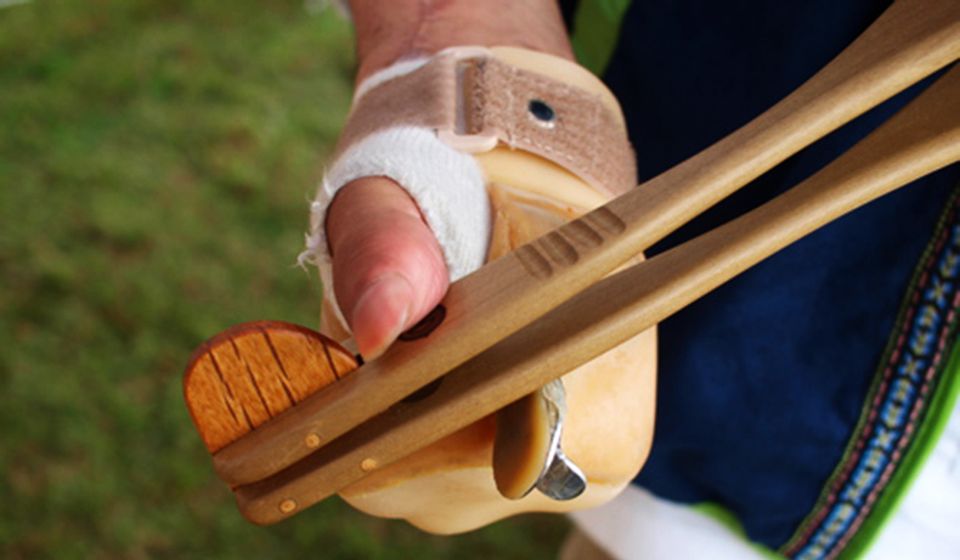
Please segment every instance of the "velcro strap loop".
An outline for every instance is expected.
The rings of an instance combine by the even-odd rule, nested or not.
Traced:
[[[359,140],[379,130],[400,125],[425,127],[436,131],[439,137],[456,149],[467,152],[489,151],[499,143],[538,155],[566,169],[600,190],[612,195],[621,194],[636,185],[635,161],[627,135],[617,115],[601,101],[600,96],[541,74],[518,68],[499,60],[483,49],[470,48],[441,53],[416,70],[373,87],[356,100],[337,148],[338,155]]]
[[[634,157],[629,141],[616,116],[603,104],[598,96],[542,75],[513,67],[491,57],[472,60],[464,84],[469,88],[471,133],[495,133],[498,138],[512,148],[528,151],[552,161],[581,177],[590,184],[612,194],[620,194],[637,185]],[[554,117],[548,121],[537,117],[533,110],[538,103],[547,106]]]

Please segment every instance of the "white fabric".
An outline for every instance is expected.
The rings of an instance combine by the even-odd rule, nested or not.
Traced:
[[[599,508],[571,513],[573,520],[593,541],[603,548],[613,557],[626,560],[653,559],[673,560],[680,559],[745,560],[764,558],[750,544],[733,533],[716,519],[688,507],[658,498],[646,490],[633,485],[629,485],[618,497]]]
[[[880,533],[865,557],[870,560],[899,560],[904,558],[945,559],[960,559],[960,402],[954,408],[943,433],[894,515]]]
[[[362,177],[385,176],[397,182],[415,201],[442,248],[451,281],[455,281],[480,267],[486,257],[491,228],[491,211],[482,171],[473,157],[455,150],[438,139],[435,132],[424,128],[401,126],[380,131],[361,140],[346,150],[327,170],[311,207],[311,228],[306,237],[306,249],[299,257],[300,264],[309,263],[318,266],[324,287],[333,287],[331,263],[325,229],[326,211],[338,191],[351,181]],[[429,61],[428,56],[402,60],[369,76],[355,89],[354,104],[370,89],[389,80],[412,72]],[[334,297],[333,289],[327,292],[342,325],[347,325]]]
[[[455,281],[481,266],[485,258],[490,234],[490,205],[480,167],[471,156],[458,152],[437,139],[433,131],[411,127],[399,127],[378,132],[360,141],[345,152],[332,166],[326,174],[311,207],[311,230],[306,239],[307,250],[300,256],[300,261],[313,263],[319,268],[324,286],[332,286],[331,262],[325,232],[325,220],[328,206],[338,191],[352,180],[372,176],[385,176],[391,178],[407,191],[417,203],[426,221],[441,245],[451,280]]]
[[[612,501],[596,509],[572,513],[573,521],[598,544],[616,558],[635,560],[673,560],[679,558],[709,558],[713,560],[750,560],[764,557],[741,537],[713,518],[692,508],[656,497],[646,490],[630,485],[622,494]],[[901,503],[864,557],[869,560],[901,560],[905,558],[923,558],[927,560],[960,559],[960,402],[953,409],[947,426]]]

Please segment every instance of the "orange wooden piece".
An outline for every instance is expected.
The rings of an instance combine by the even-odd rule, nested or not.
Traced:
[[[355,370],[359,365],[353,355],[336,342],[319,333],[301,326],[277,321],[257,321],[236,325],[210,339],[198,348],[191,358],[184,379],[184,395],[192,418],[208,450],[214,453],[301,401],[308,396]]]

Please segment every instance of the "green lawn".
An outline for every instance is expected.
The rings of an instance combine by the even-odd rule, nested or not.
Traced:
[[[0,557],[15,558],[550,558],[567,525],[558,517],[528,516],[455,538],[430,537],[402,523],[367,518],[334,498],[271,529],[251,526],[238,515],[228,490],[216,479],[182,402],[180,373],[195,344],[233,323],[266,318],[316,325],[320,288],[317,279],[294,266],[307,223],[307,203],[348,105],[353,63],[349,27],[332,12],[306,8],[303,1],[38,0],[0,8],[0,451]]]

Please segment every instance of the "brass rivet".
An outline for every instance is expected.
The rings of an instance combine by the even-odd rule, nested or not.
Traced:
[[[316,433],[311,433],[305,437],[305,443],[308,448],[317,448],[320,444],[320,438]]]
[[[372,458],[365,458],[360,464],[360,469],[366,472],[369,472],[377,468],[378,465],[376,460]]]
[[[285,514],[289,514],[297,508],[297,503],[291,499],[287,499],[280,503],[279,508],[281,512]]]

